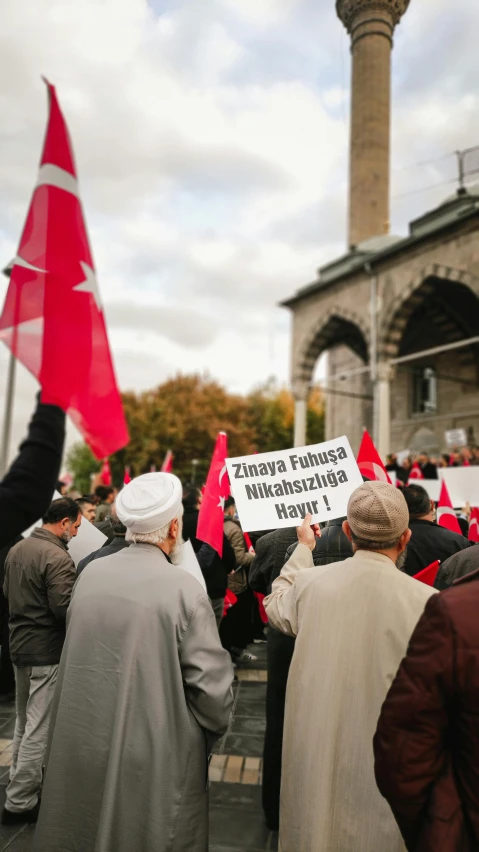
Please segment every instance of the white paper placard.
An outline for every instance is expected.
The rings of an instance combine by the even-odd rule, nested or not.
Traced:
[[[350,494],[364,482],[348,440],[344,436],[317,445],[235,458],[226,460],[231,487],[243,531],[249,532],[257,530],[283,528],[299,525],[306,514],[311,513],[313,522],[320,522],[345,516]]]
[[[467,501],[473,507],[479,507],[479,467],[473,466],[468,467],[446,468],[439,469],[439,477],[445,481],[454,508],[462,508]]]
[[[192,575],[201,585],[206,593],[206,586],[204,578],[194,550],[190,540],[185,542],[183,549],[183,559],[178,565],[183,569]]]
[[[101,548],[108,538],[90,522],[82,516],[82,521],[78,531],[77,536],[70,541],[68,548],[76,567],[81,560],[95,551]],[[41,519],[22,534],[24,538],[29,537],[35,528],[43,526]],[[62,498],[59,493],[55,492],[51,501]]]
[[[387,471],[389,477],[392,485],[396,486],[397,482],[397,475],[396,471]]]
[[[408,481],[408,485],[417,485],[423,487],[427,492],[430,499],[437,503],[439,499],[441,484],[441,482],[438,478],[437,480],[427,479],[422,480],[418,479],[411,479]]]
[[[462,428],[457,428],[459,429],[447,430],[445,433],[446,442],[448,447],[452,449],[464,447],[468,444],[466,430]]]

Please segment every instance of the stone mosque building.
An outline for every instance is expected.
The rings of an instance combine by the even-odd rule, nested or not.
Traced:
[[[337,13],[351,37],[352,77],[349,213],[349,248],[345,254],[318,270],[317,278],[283,303],[293,314],[292,383],[295,400],[295,445],[306,444],[306,403],[318,356],[328,350],[326,438],[346,434],[357,451],[364,426],[373,433],[381,455],[406,448],[436,453],[445,447],[445,430],[464,428],[470,443],[479,443],[479,193],[477,188],[463,189],[440,205],[409,224],[409,235],[400,238],[389,235],[390,123],[391,56],[394,30],[409,6],[409,0],[336,0]]]

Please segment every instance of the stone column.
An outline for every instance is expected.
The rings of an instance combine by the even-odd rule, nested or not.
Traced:
[[[377,379],[374,392],[376,404],[378,424],[377,449],[382,460],[385,464],[387,454],[390,452],[391,430],[391,382],[394,377],[394,368],[387,362],[379,362],[377,369]]]
[[[349,245],[354,246],[371,237],[389,232],[390,135],[391,53],[394,29],[409,5],[409,0],[336,0],[337,13],[351,37],[352,67],[349,211]]]
[[[301,447],[306,445],[307,441],[307,414],[308,388],[303,386],[299,387],[297,386],[293,388],[293,393],[295,402],[294,417],[294,447]]]

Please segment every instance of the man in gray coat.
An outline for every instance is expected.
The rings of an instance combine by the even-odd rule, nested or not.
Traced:
[[[178,566],[182,547],[182,486],[173,474],[151,472],[132,481],[119,494],[116,505],[119,519],[126,525],[130,547],[96,562],[84,571],[77,582],[67,620],[67,637],[60,667],[54,703],[51,738],[40,816],[34,843],[34,852],[63,852],[67,849],[115,852],[206,852],[208,845],[208,757],[214,742],[227,729],[232,703],[233,670],[227,652],[222,649],[211,604],[198,580]]]
[[[13,759],[2,822],[6,824],[36,821],[52,703],[59,664],[65,636],[65,619],[76,577],[75,567],[67,546],[72,537],[76,536],[81,523],[81,512],[76,502],[68,498],[54,500],[43,519],[43,525],[11,549],[5,563],[4,593],[9,605],[10,652],[15,671],[16,693],[16,722],[13,746]]]

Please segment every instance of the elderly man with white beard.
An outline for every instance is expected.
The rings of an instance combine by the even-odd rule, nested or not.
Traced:
[[[150,473],[134,480],[121,491],[116,502],[117,515],[126,527],[130,547],[87,566],[76,584],[67,621],[67,636],[59,672],[52,718],[52,729],[42,803],[34,845],[35,852],[63,852],[67,849],[103,852],[206,852],[208,845],[208,755],[216,739],[226,730],[231,710],[233,669],[227,652],[222,649],[211,604],[199,581],[178,566],[182,547],[182,485],[174,474]]]

